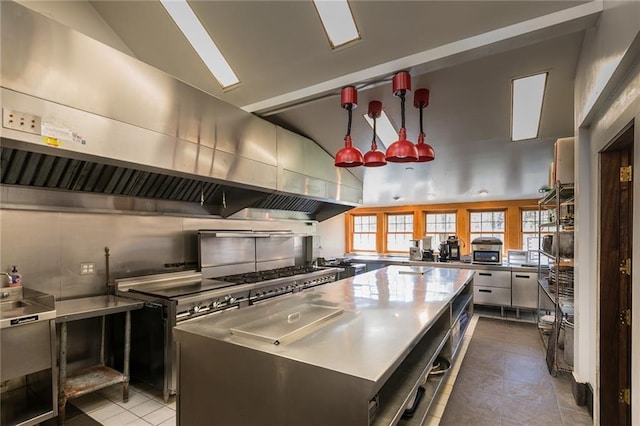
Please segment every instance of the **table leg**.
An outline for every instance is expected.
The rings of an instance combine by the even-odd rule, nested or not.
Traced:
[[[130,355],[131,324],[131,312],[127,311],[125,315],[124,357],[124,362],[123,371],[124,375],[123,386],[123,402],[127,402],[129,397],[129,378],[130,373],[129,369]]]
[[[60,326],[60,337],[59,360],[59,378],[58,401],[58,424],[63,425],[65,421],[65,411],[67,399],[65,393],[65,389],[67,370],[67,323],[63,322]]]

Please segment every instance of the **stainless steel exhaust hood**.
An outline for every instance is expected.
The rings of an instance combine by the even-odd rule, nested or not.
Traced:
[[[27,204],[43,198],[31,195],[33,191],[49,191],[44,204],[49,208],[77,206],[106,209],[116,205],[121,209],[137,210],[141,199],[154,201],[152,211],[159,203],[188,204],[193,212],[239,218],[276,218],[322,220],[360,205],[362,198],[362,183],[348,171],[333,167],[333,158],[312,141],[221,101],[133,58],[13,2],[0,2],[2,19],[1,38],[1,93],[3,123],[0,133],[2,145],[0,171],[3,206]],[[80,203],[73,197],[83,197]]]

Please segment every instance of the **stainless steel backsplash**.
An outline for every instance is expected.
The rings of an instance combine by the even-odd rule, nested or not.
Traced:
[[[305,264],[304,235],[315,235],[317,227],[317,222],[235,220],[216,218],[200,218],[175,216],[69,212],[52,212],[36,210],[0,209],[0,270],[7,271],[15,264],[22,275],[24,286],[54,295],[57,300],[105,294],[110,291],[106,285],[107,278],[105,256],[105,246],[110,249],[110,279],[175,270],[188,263],[195,269],[197,264],[197,229],[293,230],[295,236],[295,264]],[[95,263],[95,275],[81,275],[81,263]]]

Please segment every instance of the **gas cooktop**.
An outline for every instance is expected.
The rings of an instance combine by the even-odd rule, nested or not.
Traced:
[[[238,284],[253,283],[265,281],[297,275],[305,274],[318,271],[318,268],[303,266],[292,266],[283,268],[254,272],[218,277],[215,279]]]

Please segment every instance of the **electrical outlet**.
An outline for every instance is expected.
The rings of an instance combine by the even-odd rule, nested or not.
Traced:
[[[3,127],[40,135],[41,133],[41,118],[35,115],[9,110],[5,108],[3,111]]]
[[[81,267],[80,274],[83,275],[95,275],[96,273],[95,266],[95,262],[87,262],[85,263],[81,263]]]

